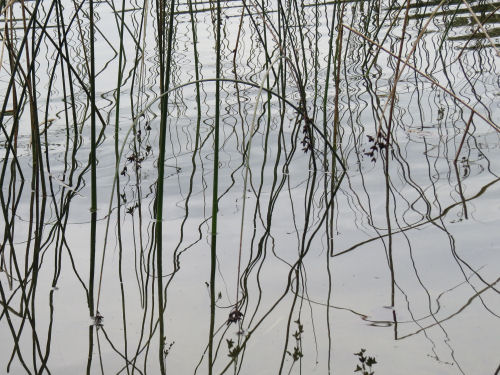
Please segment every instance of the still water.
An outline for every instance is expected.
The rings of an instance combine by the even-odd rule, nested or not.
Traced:
[[[368,373],[389,375],[500,374],[500,160],[499,3],[491,1],[379,1],[329,2],[221,1],[178,2],[104,1],[93,3],[67,0],[3,4],[2,59],[1,174],[2,238],[0,253],[0,374],[352,374],[358,365]],[[163,215],[158,215],[158,197],[163,197]],[[162,125],[165,142],[162,155]]]

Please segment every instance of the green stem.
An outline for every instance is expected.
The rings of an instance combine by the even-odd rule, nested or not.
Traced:
[[[215,287],[215,279],[217,256],[216,251],[218,201],[218,180],[219,158],[219,137],[220,115],[220,93],[221,61],[221,9],[220,0],[217,0],[217,13],[216,58],[216,79],[215,106],[214,160],[212,206],[211,239],[211,253],[210,276],[210,316],[209,339],[209,354],[208,358],[209,362],[209,375],[212,375],[214,359],[213,346],[215,319],[215,306],[216,302]]]

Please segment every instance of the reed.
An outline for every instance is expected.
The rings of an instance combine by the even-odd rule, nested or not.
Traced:
[[[164,360],[165,346],[164,309],[165,309],[163,281],[163,222],[164,218],[163,211],[164,183],[164,172],[168,109],[168,94],[161,96],[160,109],[161,107],[160,121],[159,152],[157,164],[157,187],[155,201],[155,248],[156,254],[158,306],[159,332],[159,351],[158,355],[160,366],[160,370],[162,375],[166,373]],[[170,85],[173,48],[174,22],[174,18],[175,0],[171,0],[168,15],[168,29],[166,29],[167,23],[166,3],[162,1],[157,2],[157,19],[159,30],[159,40],[158,51],[160,59],[160,89],[161,93],[168,93]]]
[[[209,333],[208,356],[208,371],[209,375],[213,374],[214,358],[214,351],[213,346],[215,323],[216,293],[215,285],[216,279],[217,255],[217,227],[218,205],[218,188],[219,180],[218,175],[219,171],[220,123],[220,97],[221,59],[221,30],[222,20],[220,0],[217,0],[216,17],[216,40],[215,44],[216,58],[216,64],[215,101],[214,134],[214,140],[213,147],[214,151],[213,172],[212,203],[211,235],[210,252],[210,320]]]
[[[90,222],[90,262],[88,294],[88,304],[91,317],[97,317],[97,313],[94,306],[94,286],[96,247],[97,213],[97,181],[96,130],[96,110],[95,112],[96,100],[95,71],[95,49],[94,44],[95,40],[94,1],[90,0],[89,5],[89,22],[90,32],[89,39],[90,59],[89,82],[90,90],[89,88],[90,95],[89,99],[91,108],[90,111],[90,161],[91,183],[91,202],[90,211],[91,215]],[[93,326],[89,326],[89,348],[87,366],[87,375],[90,375],[92,363],[94,344],[94,339]]]

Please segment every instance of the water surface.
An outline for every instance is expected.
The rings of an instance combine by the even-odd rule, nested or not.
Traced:
[[[391,1],[317,2],[220,1],[220,45],[217,41],[218,2],[166,3],[166,19],[157,18],[158,3],[134,1],[95,3],[93,28],[88,2],[37,2],[13,3],[5,14],[2,38],[6,43],[0,75],[4,104],[0,118],[2,237],[0,252],[0,374],[158,374],[165,373],[314,374],[350,374],[361,364],[356,355],[362,348],[378,362],[370,369],[377,374],[495,374],[499,373],[500,155],[499,19],[496,1],[459,1],[398,3]],[[161,95],[160,36],[172,29],[169,94]],[[166,117],[163,189],[158,191],[161,119]],[[96,117],[96,180],[92,182],[92,107]],[[217,175],[217,227],[213,236],[214,171]],[[92,61],[95,66],[95,100],[91,94]],[[97,190],[95,215],[91,215],[93,184]],[[163,217],[158,220],[157,201],[163,196]],[[94,54],[89,40],[92,28],[95,33]],[[216,122],[216,90],[219,94],[219,116]],[[217,54],[221,63],[217,89]],[[162,226],[160,259],[158,230]],[[215,149],[216,126],[220,145]],[[162,96],[169,105],[160,108]]]

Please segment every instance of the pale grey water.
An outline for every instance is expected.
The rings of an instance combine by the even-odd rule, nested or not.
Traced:
[[[241,259],[239,263],[239,241],[243,194],[243,149],[250,130],[258,89],[224,82],[221,97],[221,132],[216,290],[219,295],[215,316],[217,354],[213,373],[220,373],[230,361],[228,339],[237,342],[252,332],[235,368],[226,371],[244,374],[278,374],[283,359],[282,373],[328,374],[352,374],[358,362],[353,354],[365,347],[368,355],[376,357],[375,374],[497,374],[500,363],[500,304],[499,287],[500,245],[499,132],[476,115],[455,169],[453,162],[471,111],[409,68],[399,80],[393,120],[393,136],[387,180],[384,171],[386,160],[377,152],[375,162],[367,154],[394,77],[395,61],[382,52],[369,75],[365,76],[369,44],[344,28],[339,105],[340,127],[338,154],[347,169],[330,209],[331,151],[324,155],[320,136],[314,154],[302,152],[302,123],[296,124],[297,111],[272,98],[270,118],[264,92],[257,113],[260,122],[252,141]],[[18,175],[9,191],[10,169],[2,186],[3,217],[0,226],[7,233],[7,220],[14,222],[12,249],[5,234],[0,252],[5,262],[0,281],[4,294],[0,315],[0,374],[50,373],[55,374],[159,374],[156,273],[153,232],[158,150],[159,108],[155,104],[138,125],[140,139],[128,140],[120,166],[121,195],[121,242],[124,250],[120,258],[115,196],[106,246],[99,311],[104,318],[102,327],[92,326],[84,285],[88,286],[90,234],[89,112],[84,91],[77,91],[79,133],[74,176],[70,179],[73,130],[66,139],[62,79],[57,72],[47,117],[55,119],[47,131],[47,151],[54,194],[47,195],[35,297],[30,293],[24,303],[11,259],[15,255],[29,290],[33,273],[24,271],[30,220],[31,160],[29,109],[24,110],[18,141],[18,156],[26,181],[22,186]],[[164,186],[164,256],[166,373],[207,373],[210,309],[209,296],[215,83],[202,83],[200,149],[195,151],[197,108],[194,85],[179,89],[170,98]],[[452,2],[433,20],[410,61],[492,122],[500,124],[499,57],[484,38],[474,39],[457,62],[464,40],[474,26],[462,3]],[[115,168],[114,149],[115,98],[118,58],[101,34],[96,35],[98,107],[107,123],[97,154],[98,207],[96,285],[99,279],[107,214]],[[322,106],[326,71],[329,24],[335,4],[300,7],[302,26],[290,28],[297,47],[301,31],[304,38],[307,105],[319,130],[326,110],[328,137],[332,137],[335,88],[332,72],[326,108]],[[132,114],[144,109],[159,93],[154,16],[148,16],[143,75],[132,80],[136,48],[127,30],[124,38],[126,62],[120,117],[120,142],[132,124]],[[238,79],[259,84],[264,76],[265,54],[254,27],[263,28],[262,19],[254,8],[253,21],[246,12],[236,57]],[[195,80],[191,26],[187,4],[177,6],[172,86]],[[223,77],[234,78],[233,57],[242,7],[239,1],[230,1],[223,10]],[[196,12],[201,77],[213,78],[215,74],[214,29],[210,11]],[[346,6],[345,22],[357,31],[374,32],[374,2],[353,2]],[[54,47],[42,43],[37,70],[39,103],[45,103],[50,72],[54,65]],[[119,49],[118,30],[109,2],[97,6],[98,26],[115,49]],[[431,2],[427,8],[411,7],[405,57],[424,23],[419,16],[431,13],[437,3]],[[78,32],[74,27],[68,35],[72,60],[85,81],[86,74]],[[236,301],[238,267],[240,271],[243,320],[226,324]],[[126,21],[131,31],[137,34],[142,5],[134,3]],[[402,18],[383,45],[398,53]],[[299,96],[292,74],[288,72],[286,98],[299,107]],[[493,2],[473,2],[474,10],[483,17],[499,5]],[[136,146],[143,158],[137,181],[131,156]],[[63,205],[61,199],[69,196],[64,231],[57,223]],[[441,50],[436,51],[458,5],[462,4]],[[277,25],[276,3],[268,4],[268,22]],[[498,17],[486,25],[498,45]],[[92,365],[88,371],[89,325],[92,338]],[[304,250],[305,254],[297,273],[289,271]],[[26,265],[32,264],[35,249],[32,241]],[[278,56],[271,34],[268,49]],[[8,82],[8,69],[2,69],[2,82]],[[2,157],[5,164],[5,137],[2,132]],[[304,355],[294,363],[294,348]],[[66,9],[68,20],[74,9],[69,2]],[[392,283],[389,255],[391,251],[394,276]],[[381,19],[389,4],[380,4]],[[12,197],[19,197],[19,206],[12,207]],[[299,321],[304,331],[294,337]],[[389,242],[387,211],[392,228]],[[209,3],[199,3],[198,9],[207,9]],[[89,23],[82,12],[84,31]],[[293,11],[289,22],[298,22]],[[66,188],[75,186],[78,196]],[[40,370],[43,357],[48,366]],[[342,168],[336,163],[338,179]]]

